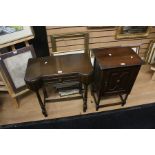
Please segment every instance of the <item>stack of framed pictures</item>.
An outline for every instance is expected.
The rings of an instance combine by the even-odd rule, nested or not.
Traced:
[[[11,45],[13,45],[20,42],[24,42],[25,40],[29,40],[34,38],[33,30],[32,29],[30,26],[0,26],[0,48],[7,47]]]
[[[1,75],[0,82],[2,85],[0,87],[2,86],[6,88],[2,90],[8,91],[11,96],[17,104],[18,105],[19,105],[16,97],[28,91],[26,88],[24,80],[25,72],[27,64],[29,58],[35,57],[35,53],[33,47],[27,42],[35,37],[34,36],[33,29],[29,26],[0,26],[0,49],[4,49],[4,48],[8,49],[12,49],[10,52],[10,50],[2,54],[1,52],[0,57],[0,77]],[[25,47],[18,49],[15,48],[16,43],[17,45],[19,43],[25,43]]]

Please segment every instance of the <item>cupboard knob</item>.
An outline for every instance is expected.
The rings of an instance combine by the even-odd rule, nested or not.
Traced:
[[[121,66],[125,66],[127,64],[125,63],[120,63]]]
[[[121,82],[119,81],[121,80],[117,80],[117,83]]]

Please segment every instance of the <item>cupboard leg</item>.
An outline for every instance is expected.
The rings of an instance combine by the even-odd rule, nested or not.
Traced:
[[[121,99],[122,103],[122,105],[123,107],[126,103],[127,98],[129,94],[125,94],[125,97],[123,99],[122,95],[119,95]]]
[[[87,108],[87,99],[88,89],[88,85],[86,83],[84,86],[84,101],[83,108],[83,112],[86,112]]]
[[[99,97],[96,104],[96,110],[97,112],[99,108],[100,98],[100,97]]]
[[[96,104],[96,111],[98,111],[101,98],[101,93],[99,91],[98,98]]]
[[[129,94],[126,94],[125,98],[124,99],[124,103],[122,105],[123,107],[126,103],[126,99],[127,100]]]
[[[36,93],[40,106],[42,110],[43,115],[46,117],[48,116],[47,113],[45,106],[45,104],[43,104],[43,103],[38,90],[37,89]]]

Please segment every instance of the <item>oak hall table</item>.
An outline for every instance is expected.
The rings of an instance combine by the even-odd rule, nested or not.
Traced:
[[[39,58],[35,58],[29,59],[26,71],[25,77],[25,81],[28,88],[36,93],[43,114],[46,118],[47,114],[45,104],[47,100],[46,99],[48,98],[46,90],[44,86],[47,83],[54,83],[52,84],[74,81],[78,81],[80,84],[79,88],[80,90],[81,96],[83,99],[83,111],[85,112],[87,108],[87,94],[88,86],[90,83],[92,79],[92,73],[93,71],[89,56],[84,53],[80,53],[82,54],[74,54],[58,56],[51,56]],[[42,101],[39,91],[40,88],[42,88],[44,96],[44,101]],[[82,84],[84,87],[84,91],[82,91]],[[63,97],[61,100],[63,101]]]

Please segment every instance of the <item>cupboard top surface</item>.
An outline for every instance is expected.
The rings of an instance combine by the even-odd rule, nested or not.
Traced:
[[[101,68],[105,69],[112,68],[121,67],[137,65],[142,65],[143,63],[143,62],[139,56],[129,47],[117,47],[113,48],[95,49],[92,50],[95,56],[96,60],[99,64]]]

